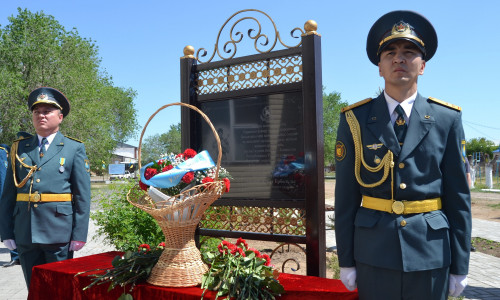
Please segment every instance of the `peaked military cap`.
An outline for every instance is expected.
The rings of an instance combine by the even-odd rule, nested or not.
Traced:
[[[373,64],[378,65],[380,54],[386,46],[395,41],[403,39],[414,43],[421,51],[426,61],[430,60],[436,52],[438,42],[436,32],[433,26],[425,17],[418,13],[412,11],[402,10],[398,10],[387,13],[378,19],[371,28],[368,35],[366,49],[368,57]]]
[[[29,94],[28,99],[28,108],[32,111],[35,105],[43,103],[55,106],[61,110],[64,117],[68,116],[70,109],[70,105],[68,99],[59,91],[53,88],[49,87],[41,87],[34,90]]]

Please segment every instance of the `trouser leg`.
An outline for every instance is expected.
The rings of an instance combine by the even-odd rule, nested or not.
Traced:
[[[28,289],[29,289],[32,271],[32,267],[39,265],[52,262],[61,261],[72,257],[72,252],[70,256],[69,250],[69,243],[64,243],[62,244],[38,244],[22,245],[18,245],[18,251],[23,272]]]
[[[447,300],[448,288],[449,267],[431,270],[410,272],[404,272],[371,266],[357,262],[357,281],[359,297],[361,300],[370,299],[379,300],[377,299],[394,300],[414,300],[426,299],[433,300]]]

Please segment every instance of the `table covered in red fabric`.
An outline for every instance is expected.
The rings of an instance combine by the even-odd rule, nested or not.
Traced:
[[[91,283],[91,277],[85,276],[89,274],[74,276],[79,272],[91,270],[110,268],[112,259],[121,252],[108,252],[104,253],[37,266],[33,269],[28,298],[29,300],[80,299],[116,299],[124,292],[124,288],[116,288],[108,292],[109,283],[94,286],[84,291],[82,289]],[[327,299],[358,299],[357,292],[351,292],[346,289],[339,280],[309,276],[305,276],[282,273],[278,279],[285,289],[286,293],[277,298],[286,300]],[[198,287],[173,288],[156,286],[146,283],[140,283],[132,290],[133,299],[153,299],[200,300],[203,290]],[[208,291],[205,295],[205,299],[214,299],[215,292]]]

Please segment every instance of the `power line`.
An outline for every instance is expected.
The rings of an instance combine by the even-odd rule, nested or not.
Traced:
[[[492,137],[489,135],[484,133],[477,129],[473,126],[468,123],[472,123],[470,122],[465,122],[464,120],[464,124],[468,126],[474,130],[479,133],[483,136],[485,136],[492,140],[496,140],[497,138]]]
[[[496,130],[500,130],[500,128],[492,127],[483,125],[468,121],[464,120],[461,120],[465,123],[467,123],[482,127]]]

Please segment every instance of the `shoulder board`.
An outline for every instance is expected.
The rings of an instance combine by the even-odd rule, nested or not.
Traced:
[[[363,100],[350,105],[345,107],[341,109],[341,113],[343,113],[347,111],[357,107],[365,104],[371,101],[372,99],[373,98],[368,98]]]
[[[66,137],[72,140],[76,141],[80,143],[82,143],[84,142],[75,138],[64,135]]]
[[[33,135],[29,133],[24,131],[21,131],[17,133],[16,136],[18,139],[23,138],[28,138],[33,137]]]
[[[31,138],[33,136],[22,136],[14,140],[14,142],[17,142],[22,140]]]
[[[461,107],[438,99],[431,97],[429,97],[429,101],[430,100],[446,107],[459,111],[461,111]]]

